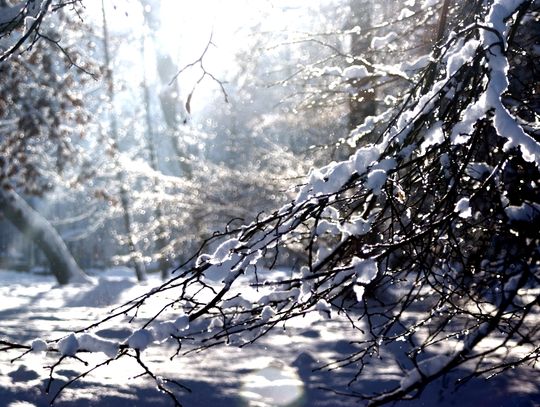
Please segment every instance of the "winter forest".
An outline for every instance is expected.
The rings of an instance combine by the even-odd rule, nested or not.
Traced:
[[[0,407],[95,406],[275,407],[348,406],[540,406],[540,0],[525,0],[0,0]]]

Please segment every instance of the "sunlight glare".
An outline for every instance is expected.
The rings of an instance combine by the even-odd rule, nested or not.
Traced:
[[[296,370],[283,365],[277,361],[275,361],[266,367],[252,373],[246,377],[240,395],[248,402],[250,407],[290,406],[293,405],[298,406],[304,391],[304,386],[302,381],[298,375]]]

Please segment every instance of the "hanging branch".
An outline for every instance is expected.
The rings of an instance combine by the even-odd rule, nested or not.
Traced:
[[[213,32],[212,32],[206,45],[203,51],[199,57],[194,61],[188,64],[179,70],[173,77],[170,81],[168,85],[172,85],[183,72],[192,67],[198,66],[202,73],[201,77],[197,80],[187,98],[185,106],[188,113],[191,113],[191,100],[194,93],[197,87],[207,75],[209,77],[218,84],[221,90],[224,97],[225,102],[228,103],[228,95],[224,87],[223,82],[216,78],[211,72],[207,71],[204,65],[204,59],[211,45],[216,46],[212,41],[213,36]]]

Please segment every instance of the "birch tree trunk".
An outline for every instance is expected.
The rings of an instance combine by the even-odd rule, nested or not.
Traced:
[[[49,261],[52,273],[56,278],[59,284],[64,285],[70,283],[89,282],[90,280],[78,265],[60,236],[50,223],[40,214],[32,208],[12,189],[8,189],[0,188],[0,212],[4,214],[7,219],[29,239],[35,243],[43,252]]]

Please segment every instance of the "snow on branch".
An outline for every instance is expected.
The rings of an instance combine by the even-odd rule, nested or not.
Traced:
[[[12,31],[20,25],[24,23],[24,32],[14,44],[9,46],[5,50],[1,46],[0,63],[6,60],[23,47],[23,45],[29,41],[32,43],[36,41],[38,37],[38,30],[53,0],[46,0],[44,1],[28,1],[22,2],[14,6],[7,6],[1,9],[2,13],[2,17],[0,20],[0,35],[4,36]]]

